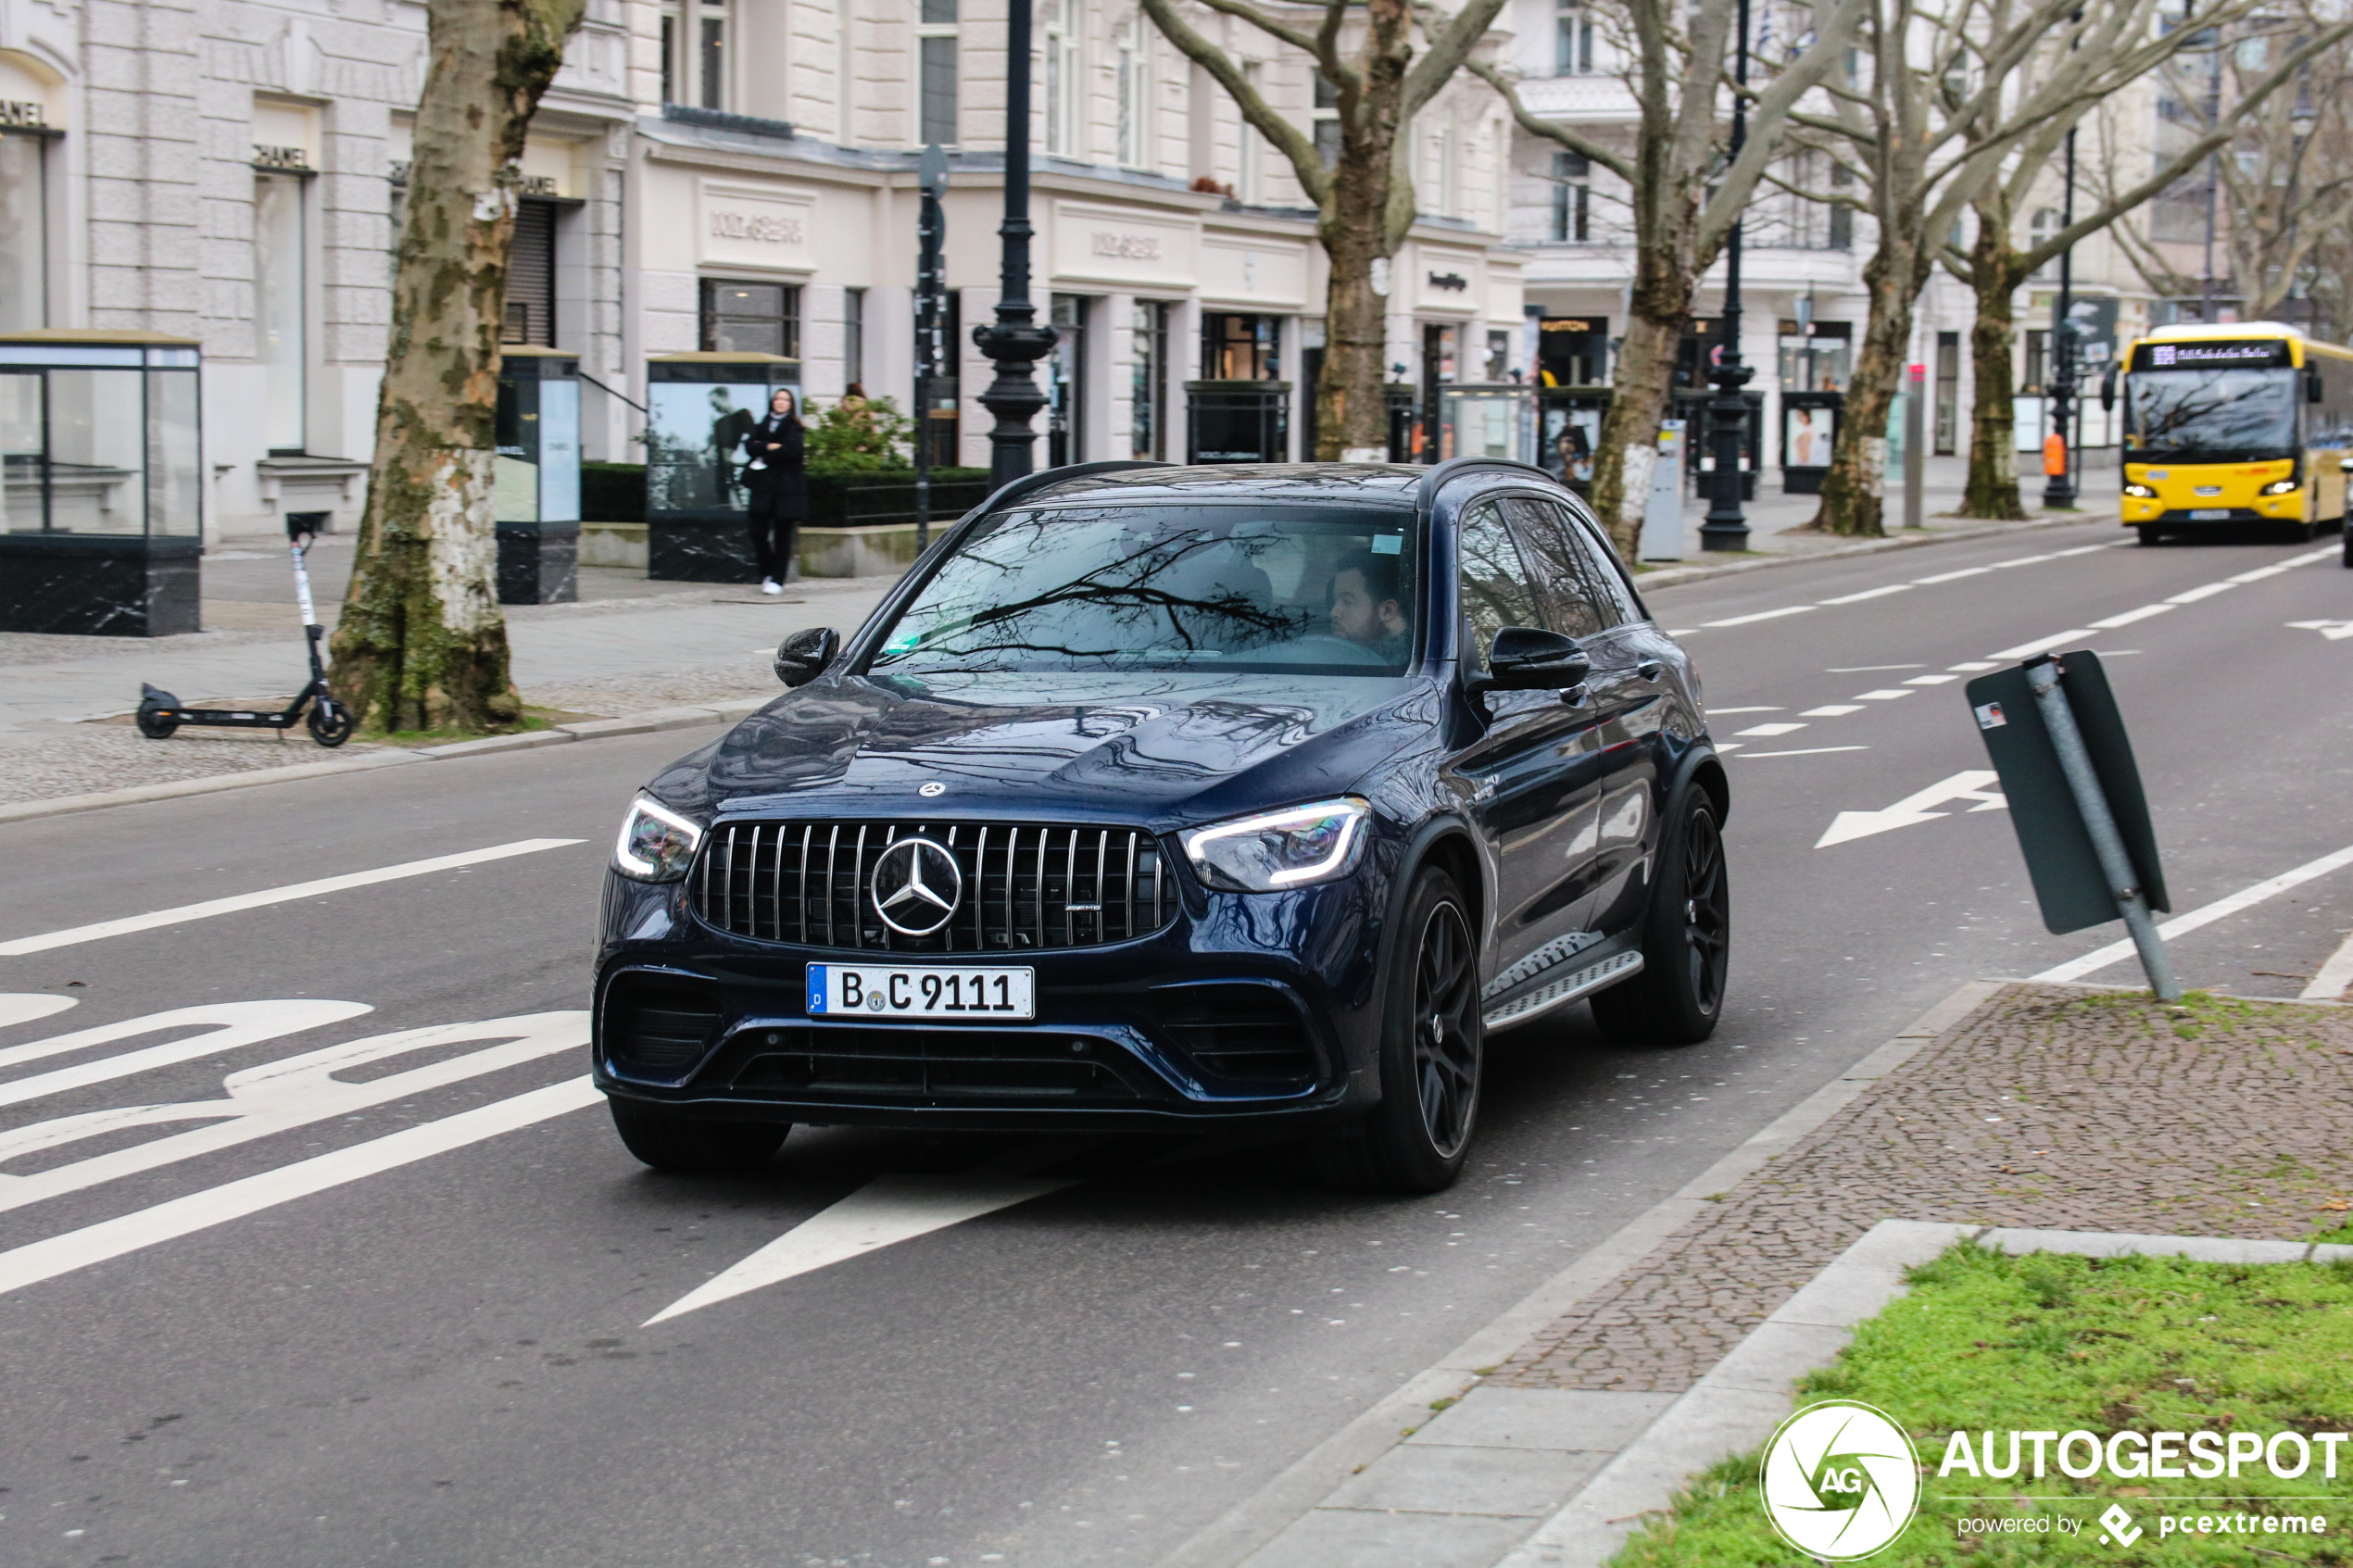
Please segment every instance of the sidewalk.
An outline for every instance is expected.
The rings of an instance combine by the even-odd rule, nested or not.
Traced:
[[[2347,1223],[2353,1157],[2341,1131],[2353,1114],[2353,1010],[2333,1006],[2204,998],[2169,1008],[2138,992],[2016,983],[2001,985],[1948,1029],[1889,1044],[1847,1076],[1867,1081],[1849,1102],[1719,1192],[1692,1192],[1697,1212],[1642,1257],[1597,1285],[1441,1410],[1241,1561],[1252,1568],[1447,1568],[1565,1562],[1550,1545],[1523,1547],[1582,1486],[1837,1257],[1883,1220],[2046,1230],[2198,1236],[2301,1242]],[[1724,1392],[1722,1458],[1754,1440],[1730,1436],[1759,1415],[1751,1403],[1788,1411],[1785,1379]]]

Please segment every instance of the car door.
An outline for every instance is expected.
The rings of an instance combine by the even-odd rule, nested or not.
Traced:
[[[1665,666],[1647,644],[1642,612],[1598,540],[1557,497],[1517,497],[1512,516],[1556,627],[1579,639],[1592,661],[1579,735],[1580,787],[1592,805],[1587,859],[1579,872],[1579,895],[1573,912],[1579,927],[1606,935],[1621,933],[1638,922],[1647,892],[1657,832],[1655,810],[1661,759],[1658,742],[1667,709]]]
[[[1582,721],[1555,690],[1482,693],[1468,701],[1483,717],[1476,734],[1452,760],[1494,866],[1498,980],[1532,954],[1577,930],[1572,915],[1581,892],[1576,884],[1579,858],[1570,852],[1579,822],[1577,734]],[[1542,627],[1545,623],[1532,580],[1497,499],[1479,499],[1466,507],[1457,523],[1457,588],[1462,673],[1466,678],[1484,671],[1487,649],[1503,626]]]

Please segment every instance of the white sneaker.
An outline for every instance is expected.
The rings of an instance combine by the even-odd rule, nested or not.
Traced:
[[[761,590],[764,595],[773,596],[782,595],[783,587],[774,578],[763,578],[761,586]]]

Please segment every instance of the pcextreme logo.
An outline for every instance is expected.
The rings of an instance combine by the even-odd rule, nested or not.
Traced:
[[[1877,1408],[1853,1401],[1829,1400],[1805,1407],[1783,1423],[1766,1448],[1760,1469],[1760,1496],[1768,1519],[1781,1537],[1797,1549],[1824,1562],[1849,1562],[1869,1557],[1894,1541],[1913,1517],[1919,1497],[1919,1474],[1915,1452],[1905,1430]]]

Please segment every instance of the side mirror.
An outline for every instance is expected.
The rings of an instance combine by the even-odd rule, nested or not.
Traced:
[[[774,658],[774,671],[781,684],[789,688],[804,685],[817,677],[837,657],[841,646],[841,635],[832,628],[807,629],[787,635],[779,646]]]
[[[1590,671],[1590,658],[1574,638],[1550,631],[1521,627],[1504,627],[1495,633],[1488,655],[1489,673],[1476,682],[1477,689],[1504,690],[1561,689],[1574,687],[1585,680]]]
[[[2100,403],[2104,411],[2113,411],[2117,399],[2117,370],[2112,366],[2103,374],[2100,390]]]

